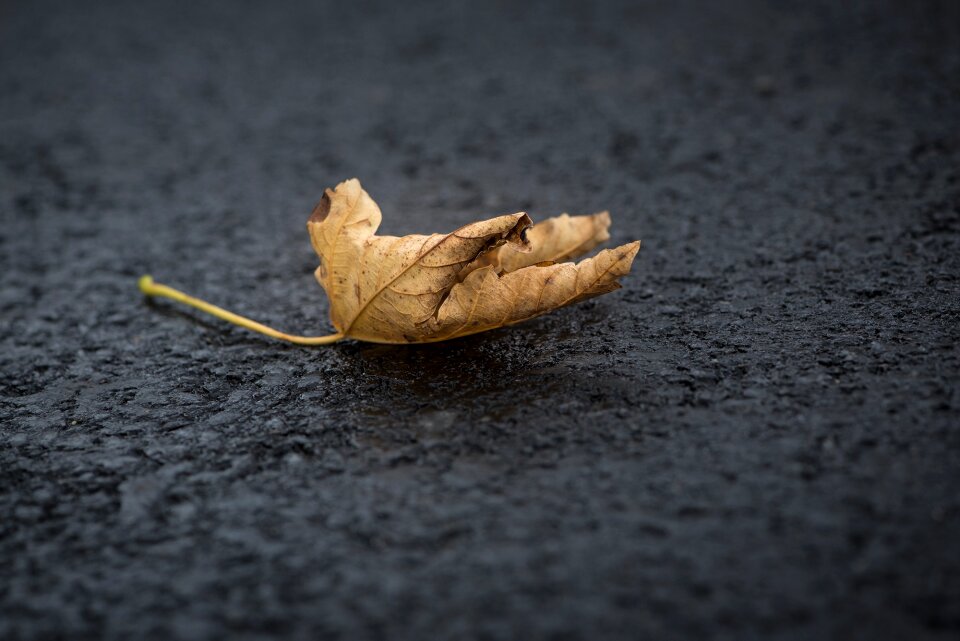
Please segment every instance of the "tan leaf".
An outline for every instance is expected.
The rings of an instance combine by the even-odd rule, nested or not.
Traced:
[[[501,216],[467,225],[451,233],[397,237],[374,235],[382,217],[379,208],[354,178],[328,191],[307,222],[312,243],[322,262],[315,274],[330,298],[331,320],[339,334],[361,340],[384,343],[432,342],[462,336],[526,320],[562,306],[620,288],[617,279],[627,273],[640,245],[638,241],[600,254],[575,265],[544,263],[581,254],[608,237],[609,215],[605,212],[591,216],[560,216],[529,229],[527,242],[522,233],[532,223],[525,213]]]

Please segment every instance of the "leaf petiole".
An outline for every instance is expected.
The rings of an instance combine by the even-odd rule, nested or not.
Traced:
[[[178,290],[162,284],[155,283],[152,277],[144,274],[138,281],[139,289],[148,297],[164,297],[187,305],[238,326],[278,339],[301,345],[324,345],[336,342],[344,338],[343,334],[338,333],[325,336],[309,337],[292,335],[284,333],[186,294]]]

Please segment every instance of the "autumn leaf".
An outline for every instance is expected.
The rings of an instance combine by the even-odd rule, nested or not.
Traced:
[[[291,336],[239,316],[143,277],[140,285],[145,294],[173,298],[240,325],[277,338],[303,344],[325,344],[344,338],[380,343],[420,343],[447,340],[521,322],[566,305],[618,289],[617,279],[628,272],[641,243],[635,241],[576,263],[558,262],[581,255],[609,238],[610,217],[607,211],[588,216],[562,215],[532,226],[526,213],[504,215],[466,225],[450,233],[396,237],[375,235],[382,218],[380,209],[355,178],[326,191],[307,223],[311,242],[321,261],[315,275],[329,297],[331,321],[337,331],[334,335],[318,337]]]
[[[543,262],[559,262],[578,257],[588,252],[609,238],[608,230],[611,223],[609,212],[604,211],[593,215],[571,216],[565,213],[536,224],[526,230],[525,238],[530,248],[521,248],[512,244],[502,246],[480,257],[477,262],[493,265],[498,272],[510,272]]]

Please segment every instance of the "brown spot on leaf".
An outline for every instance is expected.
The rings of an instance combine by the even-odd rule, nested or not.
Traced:
[[[325,220],[329,213],[331,204],[329,196],[326,192],[315,207],[308,221],[310,223],[321,223]]]

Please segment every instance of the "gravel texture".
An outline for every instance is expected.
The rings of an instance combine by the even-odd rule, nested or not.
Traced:
[[[0,639],[807,639],[956,639],[960,626],[960,9],[956,2],[744,2],[516,3],[91,3],[3,2],[0,10]],[[477,218],[525,209],[535,218],[610,208],[615,242],[644,239],[624,290],[513,328],[425,347],[389,347],[347,342],[315,350],[286,346],[163,302],[145,303],[134,283],[141,272],[288,331],[327,333],[327,312],[304,222],[325,187],[357,175],[384,210],[384,234],[447,231]]]

